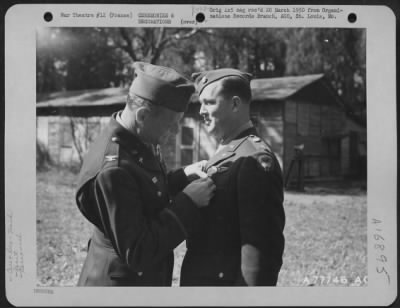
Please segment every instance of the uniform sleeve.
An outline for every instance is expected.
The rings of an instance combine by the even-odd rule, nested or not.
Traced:
[[[191,199],[183,193],[179,194],[170,208],[161,210],[159,214],[152,219],[144,215],[144,208],[149,205],[144,204],[140,197],[138,184],[134,178],[121,168],[115,167],[103,170],[98,176],[94,186],[96,200],[104,231],[111,241],[116,252],[122,260],[135,271],[144,271],[160,261],[178,245],[185,237],[185,226],[190,225],[191,220],[197,220],[198,210]]]
[[[241,242],[241,272],[238,278],[237,284],[241,285],[256,286],[272,286],[276,285],[280,268],[282,264],[282,257],[284,246],[284,240],[283,231],[285,220],[283,208],[283,191],[282,178],[280,170],[275,169],[269,156],[262,156],[260,157],[248,157],[243,160],[239,170],[238,179],[238,196]]]
[[[175,196],[185,188],[189,183],[189,181],[183,169],[184,168],[181,168],[174,171],[169,172],[168,175],[168,187],[169,191],[172,196]]]

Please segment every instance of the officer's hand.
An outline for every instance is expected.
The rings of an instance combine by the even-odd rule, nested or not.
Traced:
[[[198,207],[204,207],[208,205],[210,200],[213,196],[215,192],[216,188],[216,187],[211,178],[207,177],[206,178],[202,178],[194,181],[187,186],[186,187],[183,191],[183,192],[189,196]]]
[[[184,168],[184,171],[190,182],[191,181],[200,178],[206,178],[207,176],[207,174],[203,172],[204,169],[207,162],[206,160],[203,160],[190,165],[189,165]]]

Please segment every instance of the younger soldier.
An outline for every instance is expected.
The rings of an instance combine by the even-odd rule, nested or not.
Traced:
[[[284,244],[283,230],[285,221],[283,206],[283,185],[281,169],[277,160],[267,143],[261,140],[251,122],[249,113],[251,97],[250,82],[250,75],[233,69],[220,69],[193,74],[201,105],[200,114],[204,119],[205,126],[209,133],[215,136],[220,145],[215,155],[211,157],[204,169],[213,180],[217,188],[215,196],[211,199],[210,206],[200,210],[204,220],[203,229],[193,234],[187,241],[187,250],[181,270],[181,286],[275,286],[282,263]]]

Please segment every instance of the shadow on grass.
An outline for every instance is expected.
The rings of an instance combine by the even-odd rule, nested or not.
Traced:
[[[366,195],[367,191],[367,185],[366,181],[361,181],[357,180],[353,181],[347,180],[346,181],[342,181],[323,183],[315,183],[309,184],[305,186],[304,191],[298,191],[294,189],[286,189],[286,192],[294,193],[298,194],[317,195],[344,195],[355,196]]]

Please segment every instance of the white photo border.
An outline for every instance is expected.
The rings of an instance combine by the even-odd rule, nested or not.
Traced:
[[[91,13],[102,11],[125,12],[167,12],[175,15],[169,27],[180,27],[181,18],[193,18],[199,12],[207,12],[207,8],[223,6],[199,4],[193,5],[94,4],[17,4],[8,9],[5,18],[5,211],[6,245],[21,245],[22,274],[20,278],[16,271],[6,271],[6,297],[13,305],[46,306],[167,306],[288,306],[295,305],[366,306],[391,304],[397,296],[397,156],[396,95],[396,18],[392,10],[386,6],[294,5],[233,5],[229,6],[260,7],[329,7],[342,9],[335,20],[252,20],[239,23],[241,27],[312,27],[365,28],[367,33],[367,118],[368,164],[367,168],[368,240],[368,287],[254,287],[250,288],[234,287],[202,287],[168,288],[162,287],[110,288],[48,287],[39,289],[36,285],[36,162],[35,156],[36,150],[36,27],[148,27],[152,25],[137,24],[136,19],[125,19],[109,18],[105,21],[94,18],[78,19],[59,17],[61,13],[75,11]],[[195,25],[201,27],[238,27],[238,22],[234,20],[206,19],[205,23]],[[387,261],[384,266],[377,260],[382,254],[379,244],[384,244],[384,251]],[[357,13],[357,22],[351,25],[347,19],[349,13]],[[43,20],[44,12],[52,12],[54,19],[49,23]],[[384,242],[379,238],[377,234],[384,238]]]

